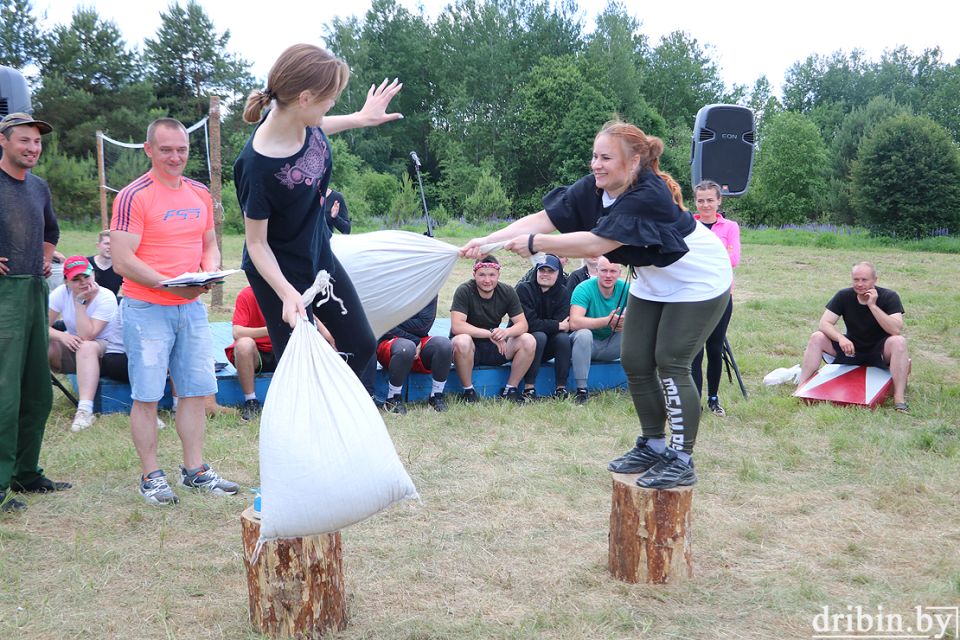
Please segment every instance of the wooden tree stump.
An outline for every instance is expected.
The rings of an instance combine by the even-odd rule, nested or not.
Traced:
[[[693,565],[691,525],[692,487],[684,487],[662,490],[641,488],[635,485],[638,474],[613,474],[612,505],[610,519],[608,569],[615,578],[633,583],[665,584],[693,577]]]
[[[242,536],[248,585],[250,620],[260,632],[273,638],[294,638],[301,640],[320,638],[325,632],[344,630],[347,622],[347,613],[340,532],[299,538],[283,539],[264,543],[256,563],[251,563],[260,533],[260,524],[250,506],[241,515]]]

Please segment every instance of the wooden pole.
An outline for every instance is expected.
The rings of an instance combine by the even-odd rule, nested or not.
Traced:
[[[674,583],[693,577],[691,509],[693,492],[692,486],[661,490],[636,487],[637,474],[613,474],[613,493],[610,519],[608,569],[613,576],[626,582],[655,584]]]
[[[211,96],[208,121],[210,137],[210,149],[209,147],[211,172],[210,179],[210,188],[214,209],[214,225],[218,250],[221,256],[221,264],[217,266],[222,268],[222,226],[223,216],[222,193],[222,173],[220,135],[220,109],[218,96]],[[223,304],[223,286],[213,287],[211,302],[212,306],[220,308]]]
[[[247,572],[249,610],[251,623],[259,632],[272,638],[316,639],[328,632],[344,630],[347,624],[347,609],[343,570],[341,537],[339,532],[294,538],[285,538],[265,543],[254,563],[253,559],[260,534],[260,523],[254,516],[253,508],[249,507],[241,514],[241,527],[244,561]]]
[[[97,129],[96,134],[97,163],[99,184],[99,197],[101,224],[101,229],[105,230],[109,228],[109,223],[107,206],[105,170],[103,143],[103,132]]]

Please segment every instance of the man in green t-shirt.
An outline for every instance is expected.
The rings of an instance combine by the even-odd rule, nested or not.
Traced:
[[[616,361],[620,356],[622,330],[627,299],[626,283],[620,279],[621,265],[612,264],[606,257],[600,257],[598,263],[598,275],[579,284],[572,292],[569,325],[572,332],[572,366],[577,389],[575,402],[582,405],[588,401],[587,382],[591,361]]]
[[[457,287],[451,308],[451,330],[455,368],[464,390],[460,397],[463,402],[475,402],[479,399],[472,383],[472,371],[475,364],[481,365],[498,366],[511,361],[511,371],[501,397],[522,404],[525,400],[518,387],[533,360],[537,343],[530,333],[518,296],[513,288],[500,282],[500,263],[492,256],[484,256],[476,261],[473,268],[474,278]],[[506,315],[513,323],[506,328],[500,326]]]

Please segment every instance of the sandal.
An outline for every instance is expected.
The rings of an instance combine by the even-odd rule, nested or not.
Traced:
[[[899,413],[905,414],[909,414],[909,405],[905,402],[899,402],[894,404],[894,410]]]

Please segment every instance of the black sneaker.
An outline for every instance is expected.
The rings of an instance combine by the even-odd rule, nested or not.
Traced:
[[[657,489],[666,489],[683,486],[689,486],[695,484],[697,479],[692,458],[689,463],[683,461],[673,449],[667,448],[661,456],[660,462],[655,465],[637,479],[636,483],[638,487]]]
[[[245,401],[240,411],[240,419],[244,421],[249,421],[254,419],[261,413],[262,407],[260,403],[257,399],[251,399]]]
[[[53,481],[45,476],[39,476],[34,480],[26,484],[22,484],[16,481],[11,481],[10,488],[15,491],[21,493],[47,493],[65,490],[72,488],[72,484],[68,482]]]
[[[27,504],[13,497],[7,498],[7,493],[3,491],[0,491],[0,512],[7,513],[14,513],[23,511],[27,509]]]
[[[717,396],[713,396],[708,399],[707,406],[708,410],[718,417],[723,417],[726,415],[724,410],[719,403]]]
[[[540,398],[534,388],[523,389],[522,396],[524,401],[529,403],[530,402],[537,402]]]
[[[560,400],[566,400],[570,395],[566,388],[562,387],[558,387],[555,391],[553,395],[554,398]]]
[[[406,415],[407,411],[405,406],[400,396],[394,396],[386,398],[382,408],[387,413],[391,413],[401,415]]]
[[[587,389],[577,388],[575,397],[574,401],[576,405],[585,405],[589,400],[589,393]]]
[[[443,392],[439,392],[431,395],[428,399],[428,403],[432,408],[438,412],[443,412],[447,411],[448,407],[445,401]]]
[[[500,392],[499,397],[502,400],[509,400],[521,405],[526,403],[526,401],[522,392],[516,387],[506,387]]]
[[[474,388],[472,388],[463,390],[459,396],[459,400],[464,403],[475,403],[479,401],[479,397]]]
[[[662,455],[647,445],[647,439],[641,436],[637,438],[634,448],[617,458],[608,463],[608,470],[615,473],[633,474],[634,473],[643,473],[647,471],[662,460]]]

